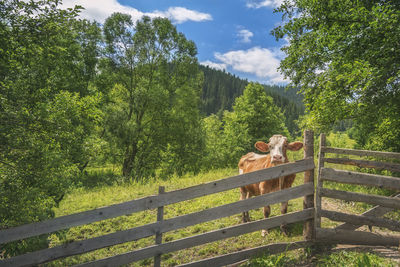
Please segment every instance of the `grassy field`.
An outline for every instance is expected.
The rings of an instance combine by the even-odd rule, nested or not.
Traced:
[[[117,171],[110,168],[105,169],[93,168],[88,170],[88,174],[81,187],[70,192],[63,200],[55,211],[57,217],[78,212],[127,201],[158,193],[158,186],[163,185],[166,191],[171,191],[232,176],[237,174],[237,169],[230,169],[216,170],[196,175],[189,175],[182,177],[174,177],[168,181],[154,180],[145,184],[124,182],[118,178]],[[297,241],[302,239],[302,223],[291,225],[289,236],[284,236],[279,229],[271,229],[267,237],[261,237],[260,231],[168,254],[162,255],[162,266],[171,266],[253,247],[279,242]],[[370,253],[339,251],[331,254],[321,255],[310,259],[306,251],[298,250],[276,255],[265,255],[247,262],[244,266],[296,266],[300,264],[307,266],[394,266],[394,262]],[[74,241],[95,237],[139,226],[156,221],[156,210],[152,210],[133,214],[73,228],[51,235],[49,239],[51,247]],[[237,201],[239,197],[239,188],[205,197],[166,206],[164,217],[166,219]],[[134,250],[154,244],[154,237],[118,245],[77,256],[71,257],[53,262],[48,266],[67,266],[103,258]],[[163,234],[163,243],[226,227],[239,224],[241,220],[241,214],[236,215]],[[333,207],[343,207],[347,210],[360,212],[368,208],[368,206],[355,206],[348,203],[336,203],[332,201]],[[303,198],[289,201],[288,212],[301,210],[303,206]],[[257,220],[263,218],[261,209],[250,211],[251,220]],[[152,266],[152,258],[131,264],[131,266]],[[302,159],[302,151],[288,154],[291,160]],[[273,205],[271,216],[280,215],[280,205]],[[298,174],[294,186],[303,184],[303,174]],[[331,226],[336,224],[327,220],[323,222],[324,226]]]
[[[233,169],[226,169],[193,176],[188,176],[167,181],[156,181],[146,184],[129,183],[98,187],[90,189],[81,189],[71,192],[62,202],[56,212],[56,216],[60,216],[126,201],[157,193],[158,185],[164,185],[167,191],[169,191],[236,175],[237,171]],[[270,231],[268,237],[262,238],[260,232],[253,233],[181,251],[171,254],[167,254],[162,257],[164,265],[170,266],[194,260],[266,244],[277,242],[300,240],[302,233],[302,225],[292,226],[291,237],[285,237],[278,229]],[[129,216],[124,216],[79,227],[75,227],[57,234],[53,234],[50,238],[52,247],[62,243],[94,237],[150,223],[156,221],[156,210],[137,213]],[[172,205],[165,206],[165,219],[194,212],[237,201],[239,197],[239,189],[237,189]],[[50,265],[68,265],[106,257],[154,244],[154,238],[148,238],[126,243],[79,256],[75,256],[55,262]],[[241,223],[241,214],[201,224],[164,234],[162,241],[166,242]],[[289,212],[302,209],[302,199],[290,202]],[[262,219],[262,209],[249,212],[253,220]],[[280,206],[275,204],[272,208],[272,216],[280,214]],[[139,265],[146,266],[151,264],[152,260],[145,260],[132,265]],[[302,183],[302,177],[298,177],[296,184]]]
[[[306,253],[301,253],[301,251],[296,251],[273,255],[266,255],[262,257],[252,259],[244,264],[243,267],[270,267],[303,266],[332,267],[372,267],[394,267],[399,265],[394,261],[370,252],[364,251],[351,250],[345,249],[347,250],[336,250],[333,252],[320,254],[313,257],[308,257]]]
[[[91,187],[82,187],[71,192],[66,196],[55,211],[56,217],[118,203],[150,195],[157,194],[159,185],[165,186],[165,191],[170,191],[237,175],[237,169],[225,169],[212,171],[196,175],[188,175],[180,178],[175,177],[167,181],[159,180],[151,181],[145,184],[120,182],[118,178],[114,178],[114,184],[103,180],[103,185]],[[162,260],[164,266],[171,266],[199,259],[271,243],[301,240],[302,236],[302,224],[292,225],[290,237],[286,237],[277,229],[272,229],[267,237],[262,238],[260,231],[237,237],[228,239],[169,254],[163,255]],[[69,229],[50,236],[50,246],[55,246],[75,240],[86,239],[154,222],[156,218],[156,210],[137,213]],[[167,206],[164,210],[164,218],[166,219],[234,202],[239,199],[239,189],[236,189]],[[134,242],[130,242],[78,256],[74,256],[48,264],[53,266],[70,265],[102,258],[118,254],[154,244],[154,238],[146,238]],[[185,228],[177,231],[169,232],[163,235],[163,242],[166,242],[226,227],[239,224],[241,220],[241,213],[233,216]],[[302,209],[302,199],[297,199],[289,202],[289,212]],[[89,171],[93,177],[88,180],[98,177],[104,180],[99,173],[106,173],[111,180],[110,170],[91,169]],[[250,211],[250,215],[254,221],[263,218],[261,209]],[[272,216],[280,215],[280,205],[272,205]],[[146,266],[152,264],[152,259],[132,264],[134,266]],[[303,184],[303,174],[298,174],[295,185]],[[302,151],[290,156],[290,158],[302,158]],[[96,184],[92,180],[90,184]]]

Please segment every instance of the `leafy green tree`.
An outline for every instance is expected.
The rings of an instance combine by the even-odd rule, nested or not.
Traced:
[[[238,123],[244,125],[247,130],[250,137],[250,144],[242,144],[248,150],[252,149],[255,142],[259,140],[268,140],[273,134],[282,134],[290,137],[287,129],[285,125],[285,119],[282,112],[274,103],[272,97],[268,96],[267,95],[262,85],[255,83],[250,83],[246,88],[242,95],[236,99],[233,108],[233,113],[236,113],[235,117],[226,122]]]
[[[17,225],[45,219],[53,216],[52,208],[61,200],[65,192],[75,181],[92,149],[90,141],[95,131],[96,125],[101,119],[101,114],[98,109],[99,96],[89,84],[95,73],[97,41],[100,36],[97,24],[76,20],[79,9],[62,10],[58,8],[58,1],[0,1],[0,144],[0,228],[7,228]],[[26,244],[37,241],[33,240],[10,244],[4,248],[5,255],[14,254],[26,249]]]
[[[320,130],[329,130],[338,122],[347,119],[353,120],[358,143],[362,146],[366,146],[399,151],[400,137],[396,127],[400,108],[400,89],[399,85],[400,63],[399,45],[400,41],[400,5],[398,1],[353,1],[349,0],[321,1],[295,0],[285,2],[277,11],[282,12],[285,20],[284,25],[275,28],[273,32],[278,39],[287,37],[289,43],[283,50],[287,53],[287,57],[281,62],[281,70],[292,81],[292,85],[299,86],[304,94],[308,115],[305,119],[305,124]],[[382,136],[382,130],[388,133]]]
[[[107,58],[104,62],[101,75],[104,83],[112,86],[108,99],[106,125],[107,135],[119,152],[122,163],[122,172],[125,177],[133,177],[137,179],[153,176],[162,161],[165,175],[176,172],[180,175],[186,167],[194,166],[195,155],[202,143],[202,139],[198,132],[200,123],[199,108],[199,95],[201,83],[201,77],[198,70],[196,55],[197,51],[194,43],[186,39],[183,34],[179,33],[168,19],[144,17],[134,25],[129,15],[115,13],[105,21],[104,32]]]
[[[225,111],[223,115],[222,122],[218,120],[217,116],[213,115],[205,119],[206,147],[206,163],[213,167],[219,167],[236,166],[240,157],[248,152],[253,151],[255,142],[260,140],[267,141],[273,134],[282,134],[291,138],[285,124],[284,116],[280,109],[273,103],[272,97],[267,96],[263,86],[257,83],[249,83],[244,90],[243,95],[237,98],[233,106],[233,112]]]
[[[205,151],[203,159],[203,167],[207,169],[213,168],[214,169],[230,167],[234,167],[241,155],[246,152],[242,144],[249,144],[250,139],[246,125],[238,123],[237,114],[227,111],[225,111],[223,115],[223,120],[221,120],[214,114],[203,119],[205,136]]]
[[[205,137],[205,154],[203,158],[203,164],[205,168],[216,168],[214,169],[225,167],[226,163],[225,154],[222,148],[224,146],[223,141],[224,141],[223,136],[223,125],[221,120],[214,114],[211,115],[203,119],[203,125]]]
[[[217,114],[221,119],[225,109],[226,110],[231,111],[235,98],[243,94],[245,88],[249,82],[227,72],[213,69],[205,66],[200,66],[200,70],[204,73],[204,80],[202,94],[201,98],[202,100],[201,110],[204,115],[208,116],[212,114]],[[299,118],[299,116],[304,114],[304,107],[302,95],[297,94],[297,88],[287,88],[283,86],[271,85],[263,85],[268,95],[272,97],[275,105],[281,108],[285,116],[285,123],[288,128],[292,136],[300,135],[298,126],[295,121]]]
[[[224,163],[224,167],[236,167],[239,160],[241,156],[253,150],[253,147],[251,147],[252,137],[249,132],[248,121],[244,121],[239,114],[235,108],[233,112],[225,111],[223,115],[223,119],[224,126],[222,138],[222,146],[220,147],[221,153],[225,156],[223,157]],[[212,150],[211,153],[215,153]]]

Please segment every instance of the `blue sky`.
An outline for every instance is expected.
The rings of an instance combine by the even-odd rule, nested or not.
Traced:
[[[198,50],[198,59],[201,64],[225,70],[243,78],[268,84],[285,84],[284,79],[277,69],[280,61],[284,56],[280,49],[286,41],[277,42],[269,32],[275,27],[281,23],[281,14],[273,14],[273,9],[280,4],[283,0],[63,0],[64,7],[70,7],[78,3],[86,9],[80,15],[85,18],[103,23],[106,18],[114,12],[129,13],[134,20],[140,19],[143,15],[167,17],[171,20],[180,32],[184,33],[186,37],[196,43]]]

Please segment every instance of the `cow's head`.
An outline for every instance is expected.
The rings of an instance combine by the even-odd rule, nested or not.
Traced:
[[[274,135],[269,139],[269,143],[267,145],[265,142],[259,141],[255,143],[255,146],[259,151],[264,152],[270,152],[271,162],[271,164],[276,165],[283,163],[288,162],[286,151],[288,149],[292,151],[296,151],[302,148],[304,143],[297,141],[289,143],[288,143],[286,137],[281,135]]]

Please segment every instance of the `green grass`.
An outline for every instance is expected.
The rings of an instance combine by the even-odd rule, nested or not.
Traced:
[[[165,186],[165,191],[171,191],[232,176],[238,174],[236,169],[215,170],[197,175],[187,175],[183,177],[174,177],[169,180],[153,180],[146,183],[124,182],[112,167],[100,169],[96,168],[89,169],[86,177],[79,188],[73,189],[63,200],[55,211],[56,217],[70,214],[157,194],[159,185]],[[172,266],[192,261],[277,242],[290,242],[302,240],[302,223],[291,225],[289,237],[284,236],[279,229],[271,229],[267,237],[261,237],[260,231],[167,254],[162,255],[162,266]],[[74,241],[87,239],[155,222],[156,218],[156,210],[150,210],[73,228],[52,234],[49,239],[51,247]],[[164,210],[164,218],[167,219],[234,202],[239,199],[239,189],[236,189],[167,206]],[[151,237],[106,248],[56,261],[47,265],[52,266],[67,266],[104,258],[149,246],[154,245],[154,237]],[[211,231],[239,224],[241,220],[241,213],[233,216],[212,221],[163,234],[163,242],[167,242]],[[297,262],[309,260],[301,250],[281,254],[262,257],[250,262],[251,266],[295,266]],[[348,257],[343,254],[337,256],[331,255],[316,259],[317,266],[324,266],[337,258],[342,258],[342,266],[356,266],[349,263],[358,258],[365,260],[361,254]],[[289,201],[288,212],[303,210],[303,198]],[[364,211],[368,206],[360,208],[352,204],[338,201],[337,205],[349,211],[356,212]],[[300,160],[303,156],[303,150],[295,152],[288,151],[288,155],[291,160]],[[262,209],[249,211],[252,220],[262,219]],[[152,264],[152,259],[148,259],[131,264],[131,266],[148,266]],[[271,216],[280,215],[280,204],[271,205]],[[303,174],[299,173],[293,186],[303,184]],[[323,220],[323,227],[330,227],[338,224],[327,220]],[[368,254],[373,262],[379,260]],[[339,188],[327,183],[328,187]]]
[[[394,260],[388,259],[370,252],[345,250],[339,250],[331,253],[327,253],[316,255],[315,257],[311,258],[299,251],[291,251],[279,254],[271,255],[267,254],[261,257],[251,259],[242,266],[245,267],[275,267],[298,266],[334,267],[391,267],[398,266]]]
[[[237,169],[225,169],[212,171],[194,176],[188,175],[180,178],[175,177],[167,181],[157,180],[144,184],[130,182],[124,183],[118,180],[110,185],[82,187],[74,190],[66,196],[55,211],[56,217],[119,203],[146,196],[157,194],[159,185],[165,186],[166,192],[237,175]],[[182,263],[258,246],[265,245],[270,243],[302,240],[302,224],[293,224],[290,229],[291,233],[289,237],[284,236],[279,229],[271,229],[268,236],[263,238],[260,231],[176,252],[162,256],[163,266],[173,266]],[[91,238],[118,231],[124,230],[154,222],[156,218],[156,210],[151,210],[72,228],[51,235],[49,239],[51,247],[74,241]],[[171,205],[164,207],[164,218],[166,219],[234,202],[239,199],[239,189],[235,189],[224,192]],[[70,265],[107,257],[145,247],[154,244],[154,237],[122,244],[49,263],[50,266]],[[233,216],[200,224],[182,229],[163,234],[163,243],[239,224],[241,220],[241,213]],[[302,198],[289,201],[288,212],[302,210]],[[250,211],[251,220],[263,219],[262,208]],[[271,216],[280,215],[280,204],[272,205]],[[133,266],[146,266],[152,264],[152,259],[131,264]],[[303,184],[303,174],[298,174],[295,185]]]
[[[360,267],[379,266],[388,266],[386,267],[393,266],[397,266],[396,262],[382,257],[377,255],[370,252],[361,252],[341,250],[341,251],[327,255],[328,256],[318,258],[317,262],[317,266],[321,266],[334,267],[341,266],[345,267],[352,266]]]

